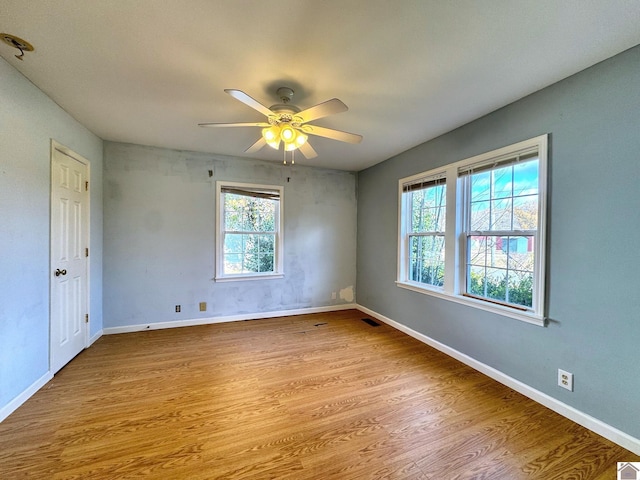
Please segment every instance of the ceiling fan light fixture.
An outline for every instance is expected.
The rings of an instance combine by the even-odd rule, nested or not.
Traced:
[[[280,130],[280,136],[282,140],[286,143],[291,143],[295,142],[296,136],[296,132],[292,126],[288,125],[283,125]]]
[[[305,134],[299,131],[298,132],[297,136],[295,140],[296,147],[300,147],[306,143],[308,138],[309,137]]]
[[[275,125],[265,128],[263,128],[262,132],[262,136],[269,146],[277,150],[280,144],[281,136],[280,128]]]

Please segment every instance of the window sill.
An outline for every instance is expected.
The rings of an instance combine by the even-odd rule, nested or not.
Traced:
[[[443,299],[493,313],[506,317],[513,318],[528,323],[540,326],[546,326],[545,318],[530,312],[521,311],[505,306],[494,304],[477,299],[460,295],[448,293],[441,289],[426,287],[416,283],[396,281],[396,285],[401,288]]]
[[[223,276],[218,276],[214,278],[214,282],[224,282],[245,281],[264,280],[268,280],[284,278],[284,274],[280,273],[275,273],[273,274],[243,274]]]

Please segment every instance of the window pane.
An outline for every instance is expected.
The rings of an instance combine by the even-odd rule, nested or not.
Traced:
[[[254,253],[245,253],[243,257],[243,261],[242,270],[243,273],[258,273],[258,256]]]
[[[445,226],[446,190],[446,185],[438,185],[427,188],[413,191],[408,193],[410,199],[411,211],[411,232],[444,232]]]
[[[490,230],[512,230],[512,202],[511,197],[507,199],[495,200],[491,201],[491,211]]]
[[[242,254],[244,250],[243,245],[243,234],[226,234],[224,238],[224,253],[238,253]]]
[[[468,264],[480,266],[484,269],[487,263],[487,237],[483,236],[471,236],[468,241]]]
[[[538,159],[519,163],[513,166],[513,173],[514,177],[513,184],[513,192],[514,196],[518,196],[536,194],[538,193],[538,186],[539,164]]]
[[[421,231],[422,217],[422,211],[425,200],[424,190],[419,190],[408,193],[410,201],[411,209],[411,231],[415,232],[417,231]]]
[[[470,236],[468,240],[467,279],[467,292],[475,295],[528,307],[532,307],[533,287],[534,251],[534,236]]]
[[[491,209],[491,201],[481,201],[471,204],[470,221],[470,231],[486,231],[490,229]]]
[[[444,236],[410,236],[410,247],[409,280],[435,286],[442,286],[444,283]]]
[[[486,297],[489,298],[501,301],[506,301],[506,295],[507,275],[505,270],[494,268],[486,268]]]
[[[267,254],[265,253],[271,254],[274,252],[275,240],[275,234],[268,235],[260,235],[258,240],[259,242],[258,247],[261,254]]]
[[[245,202],[244,223],[243,230],[246,231],[252,231],[252,232],[260,230],[260,206],[259,202],[254,199],[247,199]]]
[[[491,197],[494,199],[512,197],[512,184],[513,166],[508,166],[506,167],[498,168],[492,171],[492,193]]]
[[[273,270],[275,258],[273,253],[266,253],[264,254],[260,254],[258,260],[258,272],[272,272]]]
[[[242,229],[242,211],[234,210],[225,210],[225,226],[227,231],[238,231]]]
[[[254,273],[259,272],[259,251],[258,236],[249,234],[250,235],[245,235],[244,250],[243,268],[244,272],[249,273]]]
[[[513,199],[513,207],[514,223],[513,228],[517,230],[537,230],[538,220],[538,195],[529,195],[525,196],[517,197]]]
[[[534,266],[534,236],[509,236],[498,238],[497,243],[504,254],[507,255],[507,265],[510,270],[518,270],[522,271],[533,272]]]
[[[242,273],[242,254],[224,254],[224,269],[225,273]]]
[[[263,204],[263,210],[261,214],[260,231],[275,231],[275,201],[270,201],[267,203]]]
[[[471,201],[476,202],[489,200],[491,197],[490,193],[491,191],[491,177],[490,172],[483,172],[478,174],[472,175],[471,180]]]
[[[468,293],[479,296],[486,296],[486,276],[484,267],[470,266],[467,271],[468,272],[467,279],[467,289]]]
[[[507,302],[528,307],[532,307],[533,303],[533,272],[527,272],[509,271],[508,295]]]

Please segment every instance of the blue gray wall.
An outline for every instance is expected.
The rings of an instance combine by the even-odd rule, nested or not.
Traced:
[[[104,309],[105,327],[116,327],[192,319],[231,316],[352,303],[348,295],[340,296],[340,290],[355,289],[356,263],[356,175],[352,173],[279,164],[215,155],[105,142],[105,204]],[[214,184],[218,180],[284,185],[284,279],[277,279],[215,283],[214,278],[216,197]],[[207,301],[207,312],[199,312],[198,303]],[[181,305],[181,313],[175,313],[176,304]]]
[[[91,250],[90,265],[91,273],[90,312],[92,337],[102,329],[102,141],[72,118],[3,59],[0,58],[0,323],[0,410],[49,371],[49,282],[50,144],[52,138],[89,160],[91,171]]]
[[[640,140],[640,47],[636,47],[456,130],[359,173],[358,224],[358,303],[466,354],[640,439],[640,376],[637,368],[640,349]],[[398,179],[546,133],[550,133],[550,197],[548,251],[548,327],[543,328],[396,287],[398,204]],[[574,373],[574,393],[556,387],[558,367]]]

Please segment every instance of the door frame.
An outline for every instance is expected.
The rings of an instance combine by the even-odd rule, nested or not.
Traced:
[[[49,199],[50,203],[49,208],[49,263],[48,267],[49,279],[49,370],[50,372],[53,364],[52,331],[52,296],[54,280],[51,273],[53,270],[52,259],[54,258],[52,250],[53,246],[52,230],[53,214],[53,183],[54,179],[53,172],[53,167],[54,157],[56,150],[65,155],[70,157],[86,166],[87,170],[87,179],[91,179],[91,169],[89,160],[78,154],[64,145],[51,138],[50,151],[50,175],[49,182],[50,192]],[[87,314],[91,312],[90,303],[91,298],[90,291],[91,281],[90,266],[91,252],[89,249],[89,255],[87,259],[86,270],[87,285],[86,286],[86,298]],[[86,219],[87,239],[87,245],[91,246],[91,190],[89,189],[87,197]],[[89,344],[90,335],[91,315],[89,315],[89,321],[84,324],[84,349],[88,348]]]

